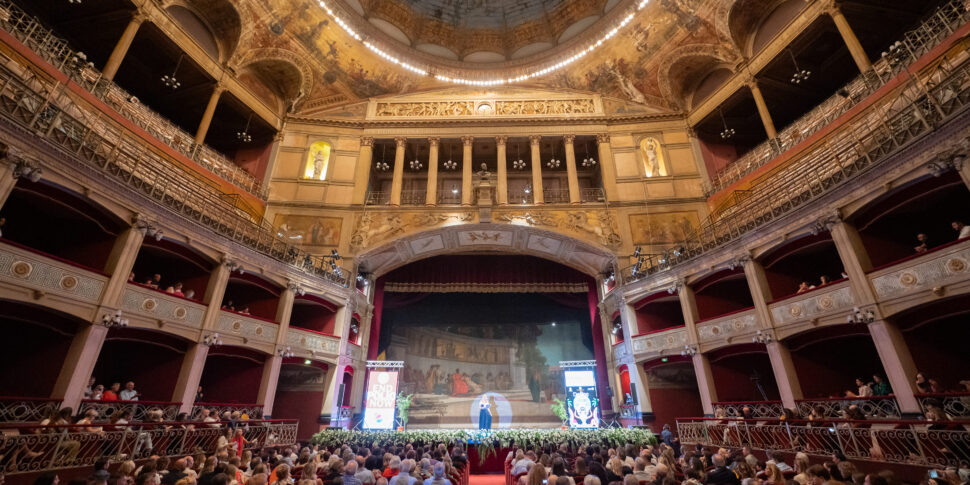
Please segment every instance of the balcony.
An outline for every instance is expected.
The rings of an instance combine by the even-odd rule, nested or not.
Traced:
[[[239,167],[225,156],[206,146],[195,144],[194,137],[157,113],[138,103],[135,97],[110,81],[103,79],[101,73],[85,60],[83,54],[73,50],[66,41],[57,36],[9,0],[0,0],[0,26],[27,47],[76,84],[113,109],[119,114],[186,158],[237,187],[265,201],[268,195],[267,191],[255,177]]]
[[[631,348],[637,361],[656,356],[671,355],[675,355],[682,351],[687,343],[687,331],[685,327],[677,327],[670,329],[666,329],[655,332],[633,336],[631,339]]]
[[[323,354],[334,356],[339,353],[340,338],[333,335],[291,327],[287,330],[286,341],[286,345],[295,350],[301,350],[315,356]]]
[[[203,304],[186,298],[182,298],[157,290],[133,283],[129,283],[122,297],[122,307],[125,312],[135,315],[139,315],[155,323],[161,321],[180,324],[192,328],[201,329],[206,308]]]
[[[26,288],[40,293],[94,305],[99,303],[103,292],[109,280],[108,276],[43,253],[26,248],[6,240],[0,240],[0,282],[19,288]]]
[[[750,336],[755,334],[760,327],[754,308],[750,308],[696,323],[699,342],[705,350],[709,350],[734,343],[740,340],[749,340]]]
[[[780,328],[830,316],[834,314],[838,314],[853,307],[855,303],[849,283],[846,279],[803,293],[789,296],[769,303],[768,307],[777,328]],[[845,323],[843,314],[840,323]]]
[[[222,309],[216,325],[219,333],[228,337],[233,336],[240,338],[246,343],[250,345],[259,344],[275,344],[279,330],[279,325],[274,322]]]

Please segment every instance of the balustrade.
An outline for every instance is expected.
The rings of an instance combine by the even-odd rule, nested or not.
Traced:
[[[759,450],[770,450],[790,453],[804,452],[810,455],[827,457],[838,451],[851,460],[873,460],[888,463],[914,465],[941,468],[950,466],[957,467],[961,461],[970,460],[970,433],[964,427],[939,422],[887,421],[861,421],[833,420],[822,422],[795,421],[789,422],[773,419],[749,420],[735,420],[711,418],[685,418],[676,420],[679,440],[686,445],[697,443],[717,447],[748,447]]]
[[[570,202],[569,193],[569,189],[544,189],[544,202],[548,204],[562,204]]]
[[[624,268],[621,272],[626,281],[634,281],[692,259],[721,247],[756,229],[788,214],[857,178],[917,138],[938,129],[970,103],[970,61],[966,57],[958,66],[952,67],[939,63],[925,71],[922,79],[909,78],[893,93],[873,103],[854,117],[852,122],[835,129],[822,141],[801,153],[784,167],[765,177],[747,195],[728,207],[720,208],[697,229],[689,234],[681,245],[668,249],[661,257]]]
[[[801,416],[809,416],[814,410],[826,418],[842,418],[845,411],[851,406],[856,406],[866,417],[881,418],[898,418],[902,416],[896,398],[889,396],[876,396],[864,398],[821,398],[796,400],[797,410]]]
[[[113,401],[91,400],[86,399],[81,401],[77,414],[82,416],[87,411],[92,409],[98,412],[99,419],[109,420],[118,413],[124,411],[128,411],[132,414],[127,420],[133,422],[149,421],[150,414],[154,412],[160,412],[163,421],[176,421],[181,403],[175,402],[151,401]]]
[[[51,417],[54,413],[60,409],[61,399],[48,399],[4,396],[0,398],[0,422],[38,422]]]
[[[722,417],[740,417],[744,415],[743,409],[746,408],[750,409],[750,417],[757,418],[778,418],[783,414],[784,410],[781,401],[738,401],[734,402],[713,402],[715,416]]]
[[[245,415],[251,418],[260,418],[263,413],[263,404],[257,404],[221,403],[214,403],[196,402],[192,408],[191,415],[191,419],[196,420],[201,419],[203,409],[208,409],[212,418],[220,419],[227,413],[231,414],[237,412],[241,415]]]
[[[57,426],[19,425],[2,425],[4,455],[0,459],[7,475],[91,466],[98,460],[107,457],[114,461],[146,458],[151,455],[174,457],[197,452],[211,454],[216,452],[219,438],[225,435],[225,429],[217,423],[155,422],[121,425],[96,423],[90,426],[70,425]],[[293,421],[265,420],[242,423],[236,429],[242,429],[247,442],[246,450],[267,446],[291,445],[296,443],[297,423]]]
[[[942,408],[948,418],[955,419],[970,419],[970,393],[938,393],[936,394],[917,394],[916,396],[924,413],[932,407]]]
[[[0,116],[34,133],[72,155],[72,159],[84,168],[109,175],[113,182],[124,185],[185,218],[190,219],[220,235],[309,274],[340,286],[347,286],[344,271],[332,271],[323,257],[313,256],[289,244],[265,221],[254,221],[250,215],[236,206],[233,196],[220,193],[198,179],[184,172],[172,169],[172,165],[145,141],[110,123],[101,116],[67,100],[63,106],[49,101],[50,94],[34,80],[26,82],[5,66],[0,66]]]
[[[0,26],[80,86],[159,140],[213,173],[263,200],[267,198],[267,191],[256,178],[219,153],[206,146],[195,144],[194,137],[157,113],[138,102],[134,96],[112,82],[107,80],[88,62],[83,54],[72,49],[66,41],[47,29],[35,18],[25,12],[9,0],[0,0]]]

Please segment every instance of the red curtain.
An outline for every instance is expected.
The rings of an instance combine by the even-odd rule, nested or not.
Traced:
[[[598,294],[596,288],[595,280],[590,278],[588,284],[588,291],[587,295],[590,314],[592,337],[596,363],[597,385],[598,393],[601,405],[601,411],[612,410],[612,402],[609,392],[609,379],[606,364],[605,351],[603,339],[602,322],[599,315],[598,304]]]
[[[374,287],[375,294],[374,299],[370,333],[368,342],[367,357],[368,360],[375,360],[378,354],[378,346],[380,335],[382,313],[383,309],[384,293],[384,278],[378,278]]]

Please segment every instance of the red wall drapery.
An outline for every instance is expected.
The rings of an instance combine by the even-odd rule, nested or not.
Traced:
[[[601,405],[601,411],[612,410],[612,402],[609,392],[609,376],[606,364],[605,350],[603,339],[602,322],[599,315],[598,306],[599,300],[595,282],[590,277],[588,287],[589,287],[587,295],[589,306],[592,336],[596,365],[597,383],[598,393]]]

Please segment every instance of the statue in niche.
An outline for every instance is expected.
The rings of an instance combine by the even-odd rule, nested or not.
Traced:
[[[319,150],[314,154],[313,163],[313,172],[312,179],[316,180],[320,180],[322,175],[326,159],[324,155],[323,150]]]
[[[648,138],[641,141],[641,146],[644,162],[645,175],[648,177],[658,176],[663,175],[659,142],[653,138]]]

